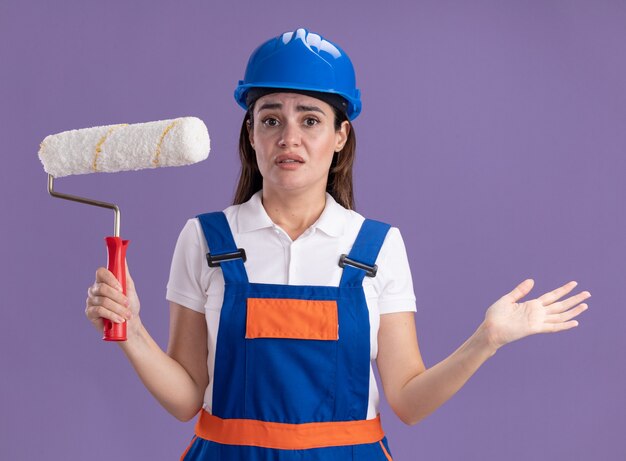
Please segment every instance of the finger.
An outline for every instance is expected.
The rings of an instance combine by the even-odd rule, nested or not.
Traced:
[[[514,289],[509,293],[503,297],[508,301],[512,303],[516,302],[528,294],[531,290],[534,285],[534,279],[526,279],[521,283]]]
[[[564,285],[539,297],[538,299],[545,307],[553,303],[563,296],[571,291],[577,284],[574,280]]]
[[[111,286],[116,288],[120,291],[122,291],[122,287],[120,283],[112,272],[107,269],[103,267],[99,267],[96,272],[96,282],[103,282]]]
[[[580,303],[586,299],[588,299],[592,295],[587,291],[578,294],[560,302],[554,303],[546,307],[546,313],[550,314],[554,314],[564,312],[570,309]]]
[[[566,330],[573,328],[579,325],[578,320],[572,320],[567,322],[561,323],[548,323],[544,324],[543,333],[554,333]]]
[[[102,307],[113,312],[121,317],[130,318],[131,312],[129,308],[120,304],[115,302],[109,298],[103,297],[95,297],[87,300],[87,304],[89,308],[89,306],[98,307]]]
[[[558,314],[550,315],[546,318],[546,322],[551,323],[560,323],[568,321],[574,318],[579,315],[587,309],[588,305],[583,303],[574,308],[562,313]]]
[[[95,282],[88,290],[88,296],[93,298],[98,297],[105,298],[109,298],[119,304],[123,305],[128,306],[128,299],[126,295],[122,292],[118,290],[103,282]],[[103,303],[94,301],[93,304],[101,304]]]
[[[88,319],[93,322],[96,322],[98,318],[107,319],[112,321],[116,323],[121,323],[125,322],[125,318],[122,316],[117,314],[111,310],[110,310],[100,305],[98,306],[91,306],[86,309],[86,314]]]
[[[94,317],[96,318],[92,318],[91,312],[91,308],[92,307],[88,306],[85,310],[85,314],[88,320],[93,324],[95,328],[101,331],[103,329],[104,323],[103,319],[97,316]]]

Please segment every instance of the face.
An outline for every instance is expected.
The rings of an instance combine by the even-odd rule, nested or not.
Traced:
[[[256,153],[257,163],[263,179],[263,186],[266,191],[281,192],[291,191],[324,193],[329,171],[334,153],[341,150],[346,142],[350,124],[345,120],[338,131],[335,130],[335,114],[330,105],[316,98],[294,93],[273,93],[259,98],[254,105],[253,122],[248,128],[250,142]]]

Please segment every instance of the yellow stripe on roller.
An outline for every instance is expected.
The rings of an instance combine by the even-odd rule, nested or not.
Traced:
[[[161,146],[165,137],[167,134],[174,126],[178,121],[179,120],[175,120],[165,128],[160,137],[156,150],[155,154],[155,158],[151,162],[156,166],[160,165],[160,160]]]
[[[102,146],[107,139],[115,129],[123,126],[127,126],[129,124],[118,124],[120,125],[115,125],[109,128],[106,133],[98,142],[95,149],[95,154],[92,166],[94,172],[98,171],[97,168],[97,162],[99,155],[102,151]]]

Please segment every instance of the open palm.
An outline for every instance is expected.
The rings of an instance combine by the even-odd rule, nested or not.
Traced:
[[[578,283],[570,282],[537,298],[523,302],[517,302],[531,291],[534,284],[533,279],[527,279],[521,283],[512,291],[495,302],[486,312],[485,321],[489,327],[490,335],[496,347],[500,347],[508,343],[532,334],[556,332],[566,330],[577,326],[578,322],[574,318],[587,309],[587,305],[581,302],[592,295],[586,291],[561,301],[557,301],[570,292]]]

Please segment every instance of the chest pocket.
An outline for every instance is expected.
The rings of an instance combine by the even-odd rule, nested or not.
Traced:
[[[246,371],[245,376],[245,418],[296,424],[307,422],[332,421],[337,382],[336,378],[338,363],[339,337],[338,303],[335,299],[318,300],[291,297],[279,298],[266,297],[260,293],[247,298],[245,320]]]
[[[270,298],[248,298],[247,303],[246,330],[246,339],[269,338],[301,339],[334,341],[338,340],[338,314],[336,300],[317,300]]]

